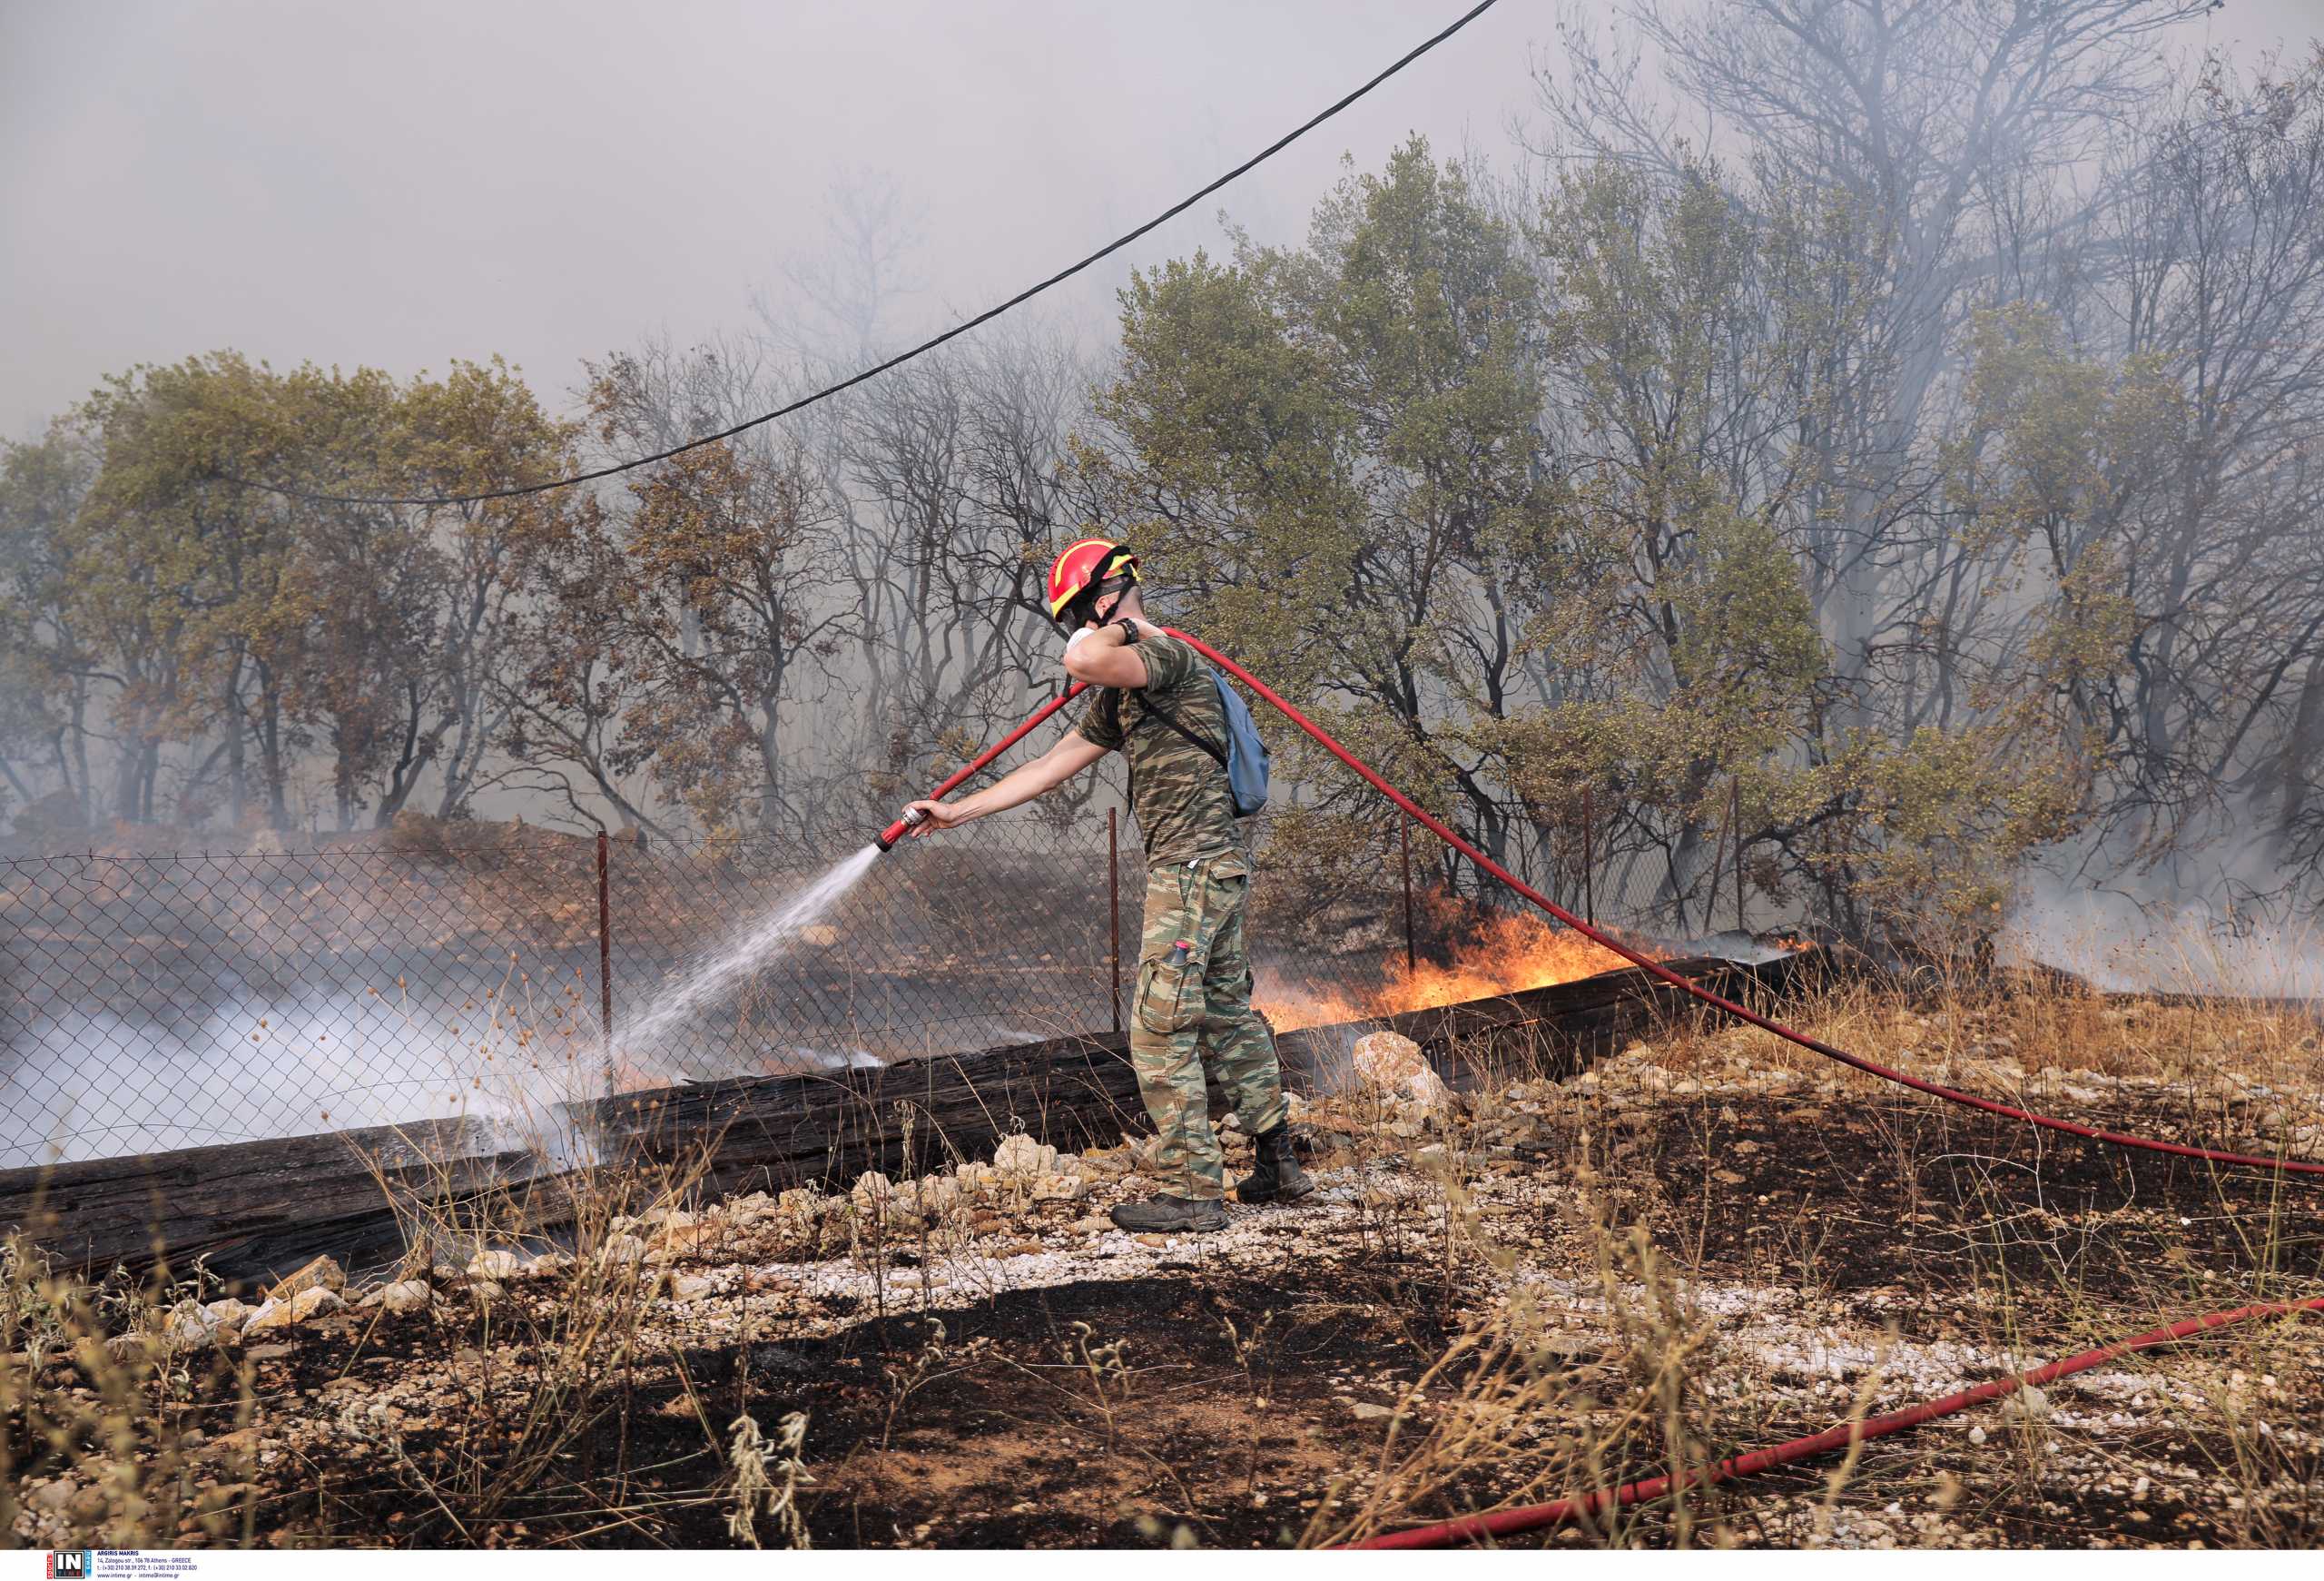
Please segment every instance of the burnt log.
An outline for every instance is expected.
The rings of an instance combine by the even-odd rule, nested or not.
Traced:
[[[21,1232],[61,1265],[94,1270],[167,1262],[181,1272],[197,1257],[226,1277],[257,1277],[327,1250],[347,1261],[400,1255],[408,1220],[459,1213],[509,1230],[541,1231],[570,1219],[574,1161],[516,1145],[485,1122],[470,1120],[302,1136],[0,1172],[0,1232]],[[605,1167],[638,1170],[703,1194],[850,1181],[872,1169],[900,1178],[989,1153],[1000,1139],[1018,1130],[1066,1151],[1112,1143],[1147,1127],[1122,1034],[1089,1034],[822,1074],[736,1078],[628,1094],[580,1106],[568,1117]],[[1674,1014],[1691,1013],[1688,995],[1634,969],[1496,998],[1278,1035],[1288,1085],[1313,1093],[1339,1086],[1355,1038],[1384,1026],[1413,1038],[1454,1090],[1474,1089],[1498,1070],[1519,1067],[1564,1075]],[[1762,999],[1783,990],[1802,958],[1787,955],[1756,968],[1699,959],[1672,965],[1718,992]]]

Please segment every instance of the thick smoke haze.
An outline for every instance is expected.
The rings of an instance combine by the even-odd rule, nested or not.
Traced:
[[[13,341],[0,430],[17,435],[83,394],[102,371],[231,344],[278,362],[367,363],[402,372],[502,352],[552,395],[574,381],[580,361],[659,330],[682,341],[748,319],[753,291],[783,292],[784,262],[824,251],[828,191],[868,170],[891,173],[921,232],[900,332],[931,328],[1007,293],[1148,217],[1344,94],[1457,12],[1451,5],[1105,5],[655,6],[414,5],[383,12],[272,5],[7,7],[0,54],[0,290]],[[1451,150],[1468,134],[1500,144],[1502,117],[1526,101],[1528,44],[1548,23],[1535,7],[1491,13],[1429,62],[1221,197],[1236,220],[1265,236],[1295,236],[1344,151],[1368,169],[1413,128]],[[1097,321],[1128,266],[1182,254],[1219,236],[1215,209],[1184,216],[1063,300]]]
[[[0,7],[0,311],[10,331],[0,433],[23,438],[112,371],[231,345],[276,362],[380,366],[400,375],[501,352],[553,398],[576,381],[579,361],[660,331],[681,343],[745,320],[754,291],[791,302],[783,263],[825,252],[829,190],[868,171],[886,173],[920,222],[901,335],[949,322],[1126,230],[1288,130],[1458,13],[1450,4],[942,5],[822,5],[412,3],[383,9],[257,3],[69,6],[14,0]],[[1487,15],[1423,64],[1221,195],[1218,205],[1265,241],[1295,240],[1344,151],[1368,170],[1413,129],[1443,149],[1507,149],[1506,121],[1531,105],[1530,56],[1549,47],[1554,8],[1511,2]],[[2309,0],[2236,0],[2180,43],[2223,47],[2241,62],[2314,33]],[[1059,299],[1075,318],[1099,325],[1126,272],[1217,242],[1216,209],[1206,205],[1158,232]]]
[[[305,840],[465,819],[852,842],[1054,678],[1055,640],[1027,572],[1073,523],[1129,523],[1155,569],[1192,565],[1247,593],[1282,565],[1363,564],[1362,582],[1306,596],[1459,641],[1422,659],[1335,637],[1323,664],[1355,714],[1429,749],[1490,848],[1561,874],[1635,872],[1659,927],[1701,933],[1733,852],[1757,898],[1866,934],[1876,914],[1990,929],[2009,873],[2043,855],[2153,903],[2296,905],[2324,868],[2324,680],[2311,447],[2324,379],[2295,349],[2324,336],[2324,275],[2303,272],[2324,183],[2324,74],[2302,0],[1936,5],[1502,5],[1301,145],[1020,314],[733,447],[545,501],[541,521],[228,506],[229,534],[182,505],[254,470],[418,466],[438,434],[491,432],[490,476],[604,463],[732,423],[989,305],[1159,211],[1350,90],[1458,13],[1444,5],[401,6],[381,15],[276,4],[44,7],[0,5],[0,298],[11,331],[0,435],[33,437],[108,376],[147,367],[38,446],[9,447],[0,625],[0,809],[30,850],[104,835],[168,851],[215,835],[275,855]],[[1219,496],[1167,429],[1200,384],[1234,407],[1329,405],[1314,489],[1209,412],[1201,442],[1266,498]],[[1115,294],[1129,275],[1243,237],[1300,248],[1304,282],[1253,314],[1197,279],[1187,314]],[[1430,320],[1365,282],[1379,259],[1486,328],[1419,378],[1374,353]],[[1181,577],[1181,613],[1295,677],[1315,655]],[[1418,407],[1416,389],[1459,396],[1460,458],[1374,442]],[[1172,385],[1241,341],[1173,332],[1222,312],[1287,360]],[[2045,468],[2041,414],[2064,410],[2088,472]],[[1618,699],[1651,706],[1610,756],[1589,724]],[[1638,732],[1686,713],[1723,721],[1716,749]],[[148,525],[187,533],[199,574],[149,563]],[[1682,511],[1625,480],[1673,476],[1705,491]],[[1631,387],[1670,397],[1686,422],[1601,399]],[[2229,412],[2253,413],[2225,450],[2193,440]],[[545,419],[583,409],[597,420],[570,441]]]

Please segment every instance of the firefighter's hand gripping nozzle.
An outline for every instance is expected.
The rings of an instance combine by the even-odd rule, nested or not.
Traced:
[[[910,830],[927,821],[929,815],[918,808],[912,808],[876,836],[875,843],[882,853],[887,852]]]

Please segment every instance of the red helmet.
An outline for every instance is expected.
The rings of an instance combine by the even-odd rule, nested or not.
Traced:
[[[1098,537],[1076,540],[1057,556],[1049,573],[1047,591],[1049,612],[1053,619],[1063,621],[1067,609],[1078,598],[1112,578],[1127,572],[1135,583],[1138,558],[1115,541]]]

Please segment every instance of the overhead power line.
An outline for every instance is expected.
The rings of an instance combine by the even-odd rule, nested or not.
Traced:
[[[323,494],[257,480],[231,478],[227,480],[291,499],[318,503],[387,506],[448,506],[523,497],[612,477],[719,442],[796,412],[870,380],[922,355],[1026,302],[1137,241],[1250,171],[1352,105],[1493,7],[1498,0],[1483,0],[1444,28],[1420,44],[1366,82],[1251,157],[1132,231],[992,307],[901,352],[770,411],[659,451],[599,468],[536,483],[468,494],[418,496],[359,496]]]

